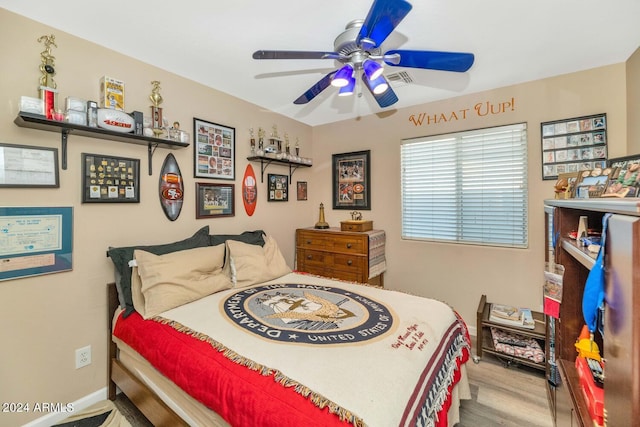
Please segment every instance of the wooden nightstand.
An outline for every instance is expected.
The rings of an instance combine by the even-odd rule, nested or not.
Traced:
[[[296,230],[296,250],[297,270],[327,277],[364,283],[368,283],[375,286],[383,287],[383,275],[386,268],[384,252],[386,235],[383,230],[372,230],[365,232],[346,232],[336,228],[322,229],[307,228]]]

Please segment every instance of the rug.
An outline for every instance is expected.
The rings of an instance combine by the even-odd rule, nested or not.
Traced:
[[[131,427],[131,425],[114,404],[111,400],[106,400],[97,403],[87,408],[82,411],[67,418],[60,423],[51,427]]]

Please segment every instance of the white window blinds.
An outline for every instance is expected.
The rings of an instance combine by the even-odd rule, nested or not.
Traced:
[[[402,237],[406,239],[423,239],[462,243],[526,248],[528,244],[527,147],[526,123],[430,137],[417,138],[403,141],[401,148],[402,222]]]

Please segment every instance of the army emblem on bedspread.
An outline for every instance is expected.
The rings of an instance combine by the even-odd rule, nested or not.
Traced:
[[[282,342],[325,345],[346,344],[380,338],[393,330],[393,314],[384,304],[354,292],[338,288],[314,285],[294,284],[276,284],[254,287],[241,290],[222,301],[222,309],[230,321],[246,331],[268,339]]]

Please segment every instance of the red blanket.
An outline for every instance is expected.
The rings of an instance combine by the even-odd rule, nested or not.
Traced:
[[[350,420],[341,420],[328,406],[322,409],[292,388],[281,385],[272,373],[254,371],[231,361],[207,343],[179,331],[168,325],[151,320],[144,320],[137,312],[124,319],[119,315],[114,330],[114,335],[138,352],[158,370],[194,398],[213,410],[233,426],[244,427],[267,426],[290,427],[307,426],[342,426],[351,425]],[[436,427],[447,426],[447,412],[452,402],[449,397],[438,414]],[[450,392],[460,378],[460,365],[468,360],[468,352],[465,348],[462,358],[457,360],[457,369],[454,381],[449,388]]]

